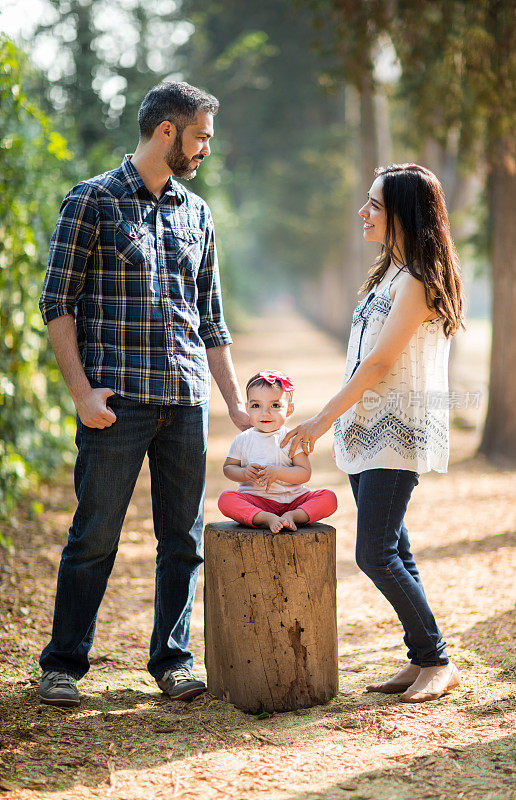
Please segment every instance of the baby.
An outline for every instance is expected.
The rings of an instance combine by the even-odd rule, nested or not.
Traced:
[[[226,478],[239,483],[238,491],[226,491],[221,494],[218,504],[221,512],[226,516],[247,526],[268,527],[274,534],[284,528],[295,531],[298,525],[313,522],[329,516],[335,512],[337,505],[336,495],[330,490],[309,491],[304,484],[312,476],[308,456],[300,451],[291,459],[288,454],[289,444],[283,449],[280,444],[289,430],[285,425],[286,420],[294,411],[292,396],[295,387],[284,373],[276,371],[263,371],[251,376],[246,387],[247,400],[246,407],[253,427],[237,435],[232,443],[223,468]]]

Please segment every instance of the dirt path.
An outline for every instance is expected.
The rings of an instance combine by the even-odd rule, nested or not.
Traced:
[[[13,521],[14,556],[6,557],[0,576],[0,654],[1,664],[0,797],[45,800],[57,798],[112,798],[119,800],[166,798],[236,798],[243,800],[309,800],[339,798],[386,800],[418,800],[422,798],[468,798],[482,800],[516,797],[515,728],[516,651],[514,641],[514,559],[516,540],[515,471],[496,469],[480,458],[471,458],[478,436],[469,426],[480,412],[461,413],[461,428],[452,432],[452,466],[447,476],[425,475],[415,493],[406,522],[431,603],[462,676],[462,687],[436,703],[404,707],[393,697],[363,694],[364,684],[398,669],[404,662],[400,627],[388,604],[354,565],[354,508],[350,489],[330,459],[330,436],[323,439],[315,457],[311,486],[332,488],[339,497],[339,509],[332,521],[338,531],[338,602],[340,693],[330,705],[259,720],[205,694],[188,704],[170,701],[160,693],[145,669],[152,618],[154,551],[147,468],[141,475],[127,518],[117,562],[99,615],[92,670],[81,683],[82,705],[78,710],[63,711],[41,706],[36,697],[38,652],[48,639],[58,560],[74,504],[71,476],[44,492],[45,511],[34,520],[26,512]],[[335,343],[297,318],[280,313],[275,319],[255,320],[233,349],[241,382],[256,368],[277,366],[289,372],[296,386],[296,421],[310,414],[340,383],[345,356]],[[217,393],[212,403],[206,520],[217,519],[216,497],[227,486],[220,467],[234,432]],[[475,391],[485,377],[485,336],[474,328],[470,343],[459,355],[456,369],[460,386]],[[203,620],[201,579],[192,623],[192,644],[198,673],[203,675]]]

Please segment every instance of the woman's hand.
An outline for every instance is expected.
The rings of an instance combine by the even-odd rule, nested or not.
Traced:
[[[291,442],[289,453],[290,458],[294,457],[296,451],[300,446],[302,452],[308,455],[314,451],[314,447],[316,440],[329,430],[332,424],[332,418],[323,418],[319,415],[316,415],[290,431],[282,441],[281,446],[282,448],[289,442]]]

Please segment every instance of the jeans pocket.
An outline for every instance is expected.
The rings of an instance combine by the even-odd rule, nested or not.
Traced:
[[[134,409],[138,405],[138,401],[125,397],[119,394],[115,393],[107,398],[106,403],[118,416],[121,411]]]
[[[127,399],[116,393],[114,393],[106,398],[106,406],[115,412],[118,418],[120,410],[124,407],[130,406],[133,401]],[[94,379],[89,379],[92,389],[100,389],[100,388],[112,390],[106,383],[100,382]]]

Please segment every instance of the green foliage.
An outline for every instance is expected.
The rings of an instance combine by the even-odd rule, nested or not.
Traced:
[[[342,236],[351,164],[348,129],[345,123],[343,92],[328,94],[321,85],[320,74],[325,60],[310,47],[313,35],[311,11],[295,7],[291,0],[266,0],[251,5],[244,0],[227,0],[207,6],[197,0],[184,0],[181,12],[195,23],[195,31],[183,48],[181,66],[186,81],[208,88],[222,103],[214,125],[213,156],[190,186],[209,200],[215,218],[225,293],[225,306],[233,313],[233,304],[259,308],[283,291],[295,294],[306,276],[315,275],[342,253]]]
[[[76,150],[87,162],[85,169],[87,174],[99,173],[117,167],[125,153],[131,150],[138,138],[137,112],[142,99],[148,90],[177,68],[177,42],[188,36],[192,26],[184,19],[175,0],[155,0],[150,4],[142,0],[111,0],[109,4],[102,0],[49,0],[51,11],[46,22],[39,25],[34,37],[34,45],[51,40],[58,48],[58,56],[51,75],[39,87],[45,94],[49,108],[58,108],[64,119],[68,137]]]
[[[436,113],[444,131],[457,124],[463,124],[469,148],[475,148],[475,139],[483,129],[478,127],[494,117],[500,127],[498,133],[504,135],[512,129],[516,110],[516,70],[514,4],[511,0],[479,0],[472,2],[461,0],[437,0],[416,8],[414,2],[399,1],[399,12],[403,25],[399,24],[393,29],[394,43],[403,66],[404,84],[401,88],[410,92],[411,99],[421,125],[427,124]]]
[[[49,120],[25,95],[24,86],[28,65],[22,52],[9,40],[0,37],[0,327],[2,331],[0,346],[0,516],[5,518],[23,492],[31,486],[38,475],[48,476],[62,457],[63,433],[70,410],[64,401],[61,377],[48,347],[46,332],[38,308],[38,301],[43,279],[50,232],[58,209],[61,194],[59,164],[72,158],[65,141],[52,127]]]
[[[261,720],[270,719],[276,716],[276,712],[275,711],[271,712],[264,711],[260,713],[254,717],[258,720]]]
[[[234,69],[238,68],[238,62],[247,62],[247,68],[259,65],[263,56],[268,57],[277,55],[279,51],[276,47],[270,45],[268,35],[263,31],[258,30],[246,32],[236,38],[217,59],[214,66],[218,70]]]
[[[313,42],[319,53],[328,59],[328,68],[325,79],[330,83],[344,79],[359,89],[373,71],[374,63],[373,54],[378,37],[388,29],[391,4],[383,0],[314,0],[295,0],[298,8],[307,7],[312,10],[314,34]]]
[[[320,49],[335,60],[330,76],[340,76],[360,88],[362,73],[373,68],[371,56],[382,37],[388,37],[394,45],[401,69],[401,76],[397,86],[397,95],[408,108],[411,124],[407,126],[406,146],[417,148],[426,137],[431,137],[446,148],[450,136],[460,137],[460,156],[471,166],[490,145],[490,137],[508,135],[512,132],[516,110],[516,29],[513,0],[432,0],[422,3],[417,0],[364,0],[360,3],[350,0],[297,0],[313,10],[315,30],[329,22],[331,33]],[[490,134],[485,133],[488,125],[491,129]]]

